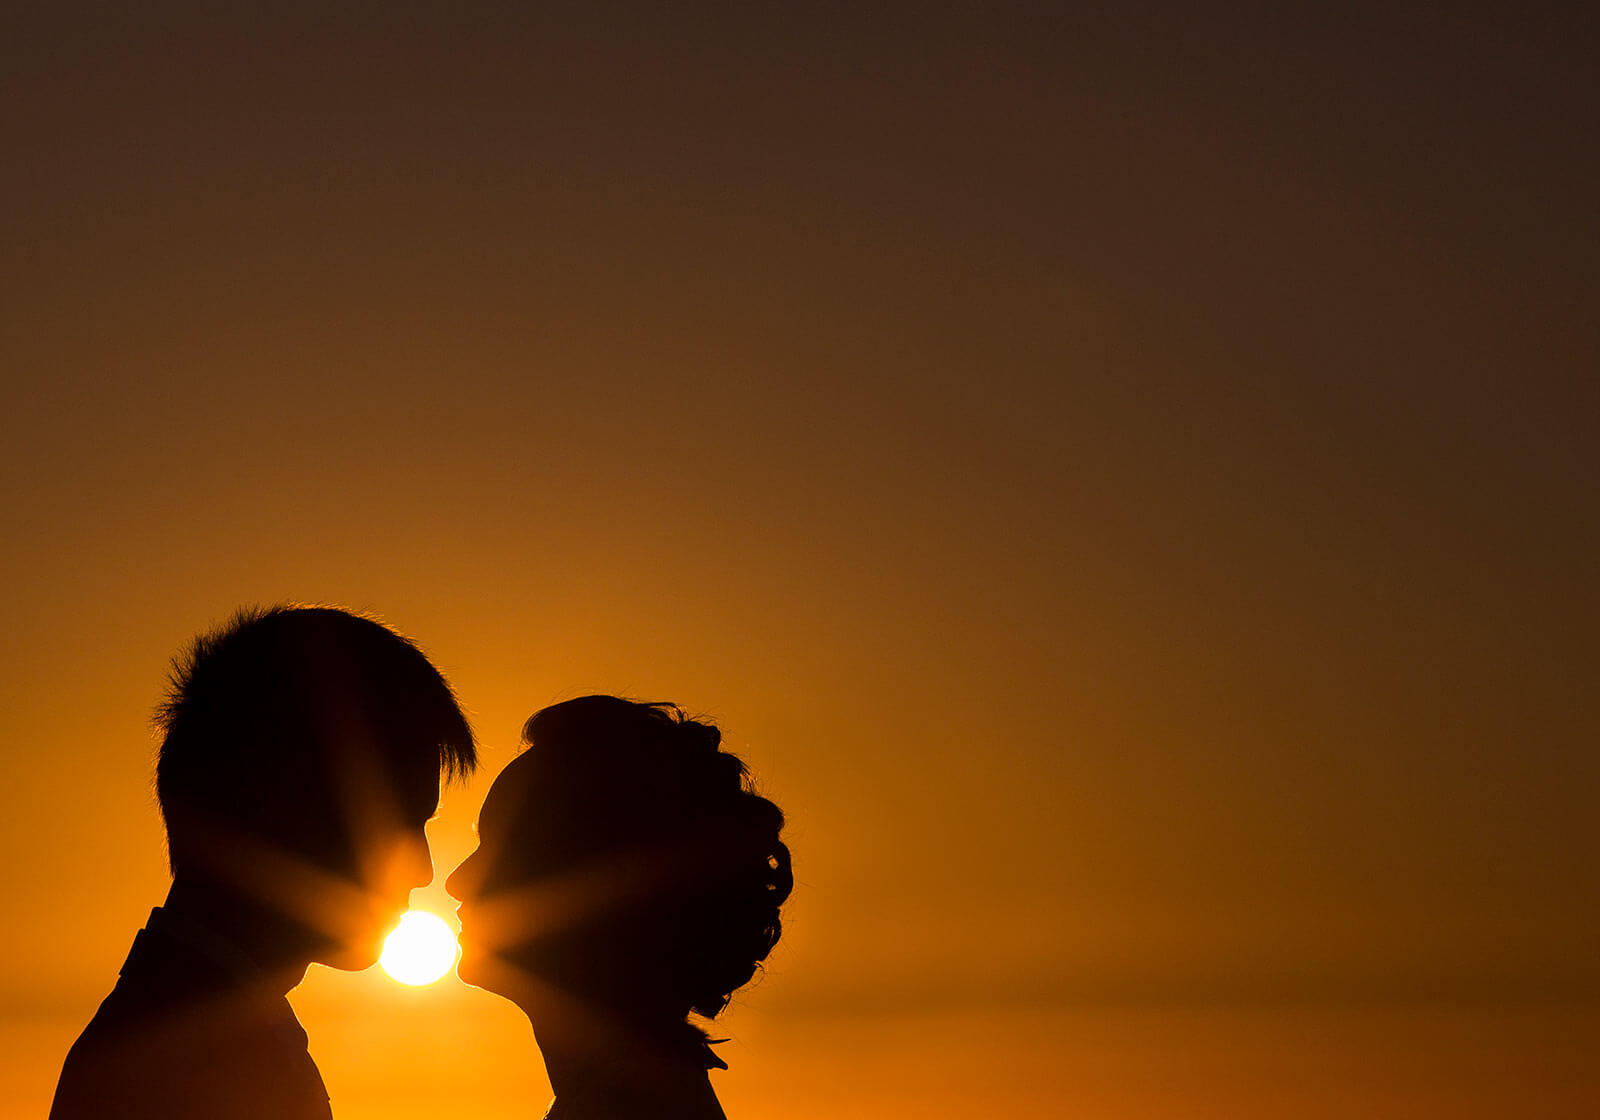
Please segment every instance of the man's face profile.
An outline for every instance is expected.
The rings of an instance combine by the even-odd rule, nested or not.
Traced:
[[[311,959],[342,970],[357,971],[377,962],[384,938],[408,909],[411,892],[432,882],[434,870],[426,829],[438,807],[438,778],[431,768],[409,776],[411,780],[389,786],[391,796],[377,800],[375,793],[389,783],[367,785],[343,822],[344,840],[325,853],[322,863],[331,874],[327,877],[307,876],[308,896],[301,901],[302,922],[318,935],[319,947]]]
[[[413,644],[376,621],[332,608],[285,607],[242,612],[220,629],[201,636],[175,663],[168,695],[156,718],[165,735],[157,768],[157,793],[166,820],[175,881],[215,890],[246,912],[264,951],[288,960],[314,960],[343,969],[363,969],[378,960],[384,936],[407,910],[411,891],[432,881],[433,869],[424,827],[437,809],[442,777],[470,771],[476,760],[471,731],[446,682]]]

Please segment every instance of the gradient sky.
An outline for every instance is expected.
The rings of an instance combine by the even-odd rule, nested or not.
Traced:
[[[147,719],[174,651],[243,602],[326,601],[371,610],[420,641],[460,689],[486,745],[486,772],[448,794],[433,833],[440,877],[471,848],[475,808],[531,710],[588,691],[672,700],[715,716],[790,818],[798,885],[769,975],[732,1010],[725,1099],[736,1120],[871,1116],[1593,1116],[1600,1107],[1600,770],[1596,754],[1600,120],[1595,21],[1569,6],[1196,6],[540,5],[13,8],[0,35],[3,236],[0,699],[10,727],[0,892],[12,916],[0,978],[0,1118],[42,1115],[62,1058],[166,884]],[[526,1026],[506,1004],[448,981],[422,993],[317,968],[294,998],[342,1119],[528,1115],[547,1093]]]

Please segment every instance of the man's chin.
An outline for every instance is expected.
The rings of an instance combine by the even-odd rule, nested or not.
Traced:
[[[362,971],[378,963],[382,951],[383,939],[381,935],[377,939],[367,938],[357,942],[328,944],[313,958],[314,962],[340,971],[355,972]]]

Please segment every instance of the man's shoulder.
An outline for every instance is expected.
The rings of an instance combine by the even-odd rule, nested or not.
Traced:
[[[174,1120],[221,1116],[327,1120],[329,1109],[322,1079],[305,1047],[305,1036],[284,1000],[279,1010],[217,992],[204,999],[179,998],[155,984],[119,985],[103,1003],[67,1054],[50,1117],[54,1120],[112,1116]]]

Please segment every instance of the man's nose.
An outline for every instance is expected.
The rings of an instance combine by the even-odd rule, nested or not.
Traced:
[[[426,835],[421,832],[404,836],[396,855],[395,874],[410,889],[425,887],[433,881],[434,867]]]

